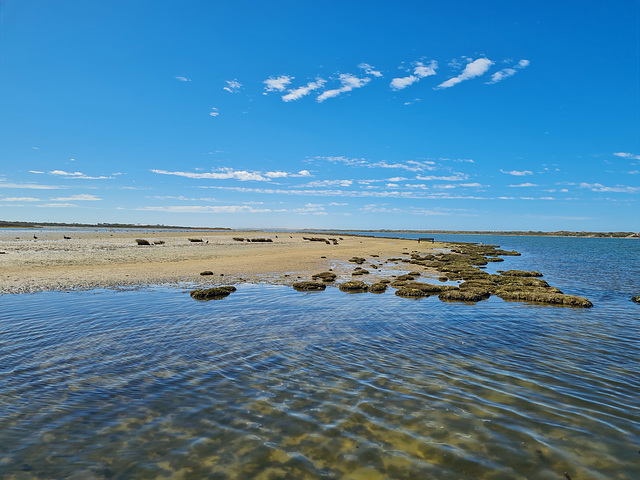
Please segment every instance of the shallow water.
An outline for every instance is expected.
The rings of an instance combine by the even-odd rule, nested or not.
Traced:
[[[332,287],[320,293],[301,293],[282,286],[240,285],[237,292],[220,301],[196,302],[183,290],[168,288],[0,296],[0,478],[311,478],[560,479],[566,470],[573,479],[638,479],[640,459],[640,307],[629,301],[630,293],[637,294],[638,241],[594,247],[584,238],[568,244],[530,242],[529,237],[475,238],[523,252],[523,257],[508,257],[498,268],[538,268],[549,282],[569,293],[587,296],[596,304],[592,309],[545,307],[492,299],[473,305],[440,302],[436,297],[411,301],[387,294],[345,294]]]

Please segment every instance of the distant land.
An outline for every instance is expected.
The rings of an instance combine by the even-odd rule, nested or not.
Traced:
[[[79,223],[34,222],[12,221],[0,221],[0,228],[32,228],[36,229],[51,228],[108,228],[131,229],[170,229],[193,230],[221,230],[228,231],[232,230],[231,228],[217,227],[187,227],[179,226],[157,225],[130,224],[108,223],[87,224]]]
[[[401,233],[438,234],[454,234],[477,235],[534,236],[574,237],[611,238],[640,238],[640,232],[618,232],[560,231],[547,232],[543,231],[488,231],[476,230],[472,231],[458,230],[389,230],[385,229],[371,230],[363,230],[316,229],[308,231],[320,232],[371,233]]]

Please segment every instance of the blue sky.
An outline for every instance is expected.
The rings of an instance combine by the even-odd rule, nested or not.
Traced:
[[[193,226],[329,228],[640,231],[640,2],[634,0],[545,2],[290,1],[285,2],[3,0],[0,4],[0,220],[145,223]]]

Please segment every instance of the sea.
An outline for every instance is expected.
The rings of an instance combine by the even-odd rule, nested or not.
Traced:
[[[473,304],[441,302],[437,297],[408,299],[395,296],[392,288],[383,294],[346,294],[332,287],[322,292],[298,292],[287,286],[240,284],[236,292],[221,300],[195,301],[189,295],[189,285],[9,295],[0,295],[0,479],[478,479],[640,479],[640,306],[629,299],[640,294],[640,239],[460,235],[433,235],[437,240],[477,242],[523,253],[486,269],[539,270],[547,282],[566,293],[590,298],[594,308],[557,307],[505,301],[495,297]],[[411,239],[425,235],[393,234]]]

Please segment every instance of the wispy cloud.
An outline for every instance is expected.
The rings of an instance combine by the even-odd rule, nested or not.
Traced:
[[[538,186],[537,184],[529,183],[523,183],[521,184],[513,185],[509,185],[509,187],[518,188],[536,187]]]
[[[583,182],[579,184],[579,188],[586,188],[592,191],[597,192],[602,192],[625,193],[640,193],[640,187],[636,187],[621,185],[617,185],[613,187],[606,186],[600,183],[596,183],[592,184]]]
[[[216,107],[212,107],[210,112],[209,113],[210,116],[214,117],[218,117],[220,114],[217,108]]]
[[[362,158],[352,158],[341,156],[317,156],[309,160],[321,160],[328,161],[332,163],[340,163],[345,165],[357,167],[374,168],[401,169],[414,172],[434,169],[435,162],[426,160],[420,161],[415,161],[411,160],[403,162],[389,163],[385,161],[372,162]]]
[[[46,203],[48,204],[43,204],[37,205],[37,207],[44,208],[72,208],[77,207],[79,206],[71,203]]]
[[[243,170],[235,170],[231,168],[221,168],[216,171],[203,173],[175,171],[170,171],[155,169],[150,170],[154,173],[166,175],[171,175],[195,179],[213,179],[217,180],[232,179],[243,181],[269,181],[271,179],[257,172],[251,172]]]
[[[30,197],[7,197],[5,198],[0,198],[0,202],[31,202],[42,201],[38,198]]]
[[[434,175],[425,176],[417,175],[416,178],[417,180],[428,181],[461,181],[469,179],[469,175],[461,173],[455,173],[454,175],[448,176],[432,176]]]
[[[370,204],[363,206],[360,210],[366,213],[382,213],[405,214],[424,216],[445,215],[451,215],[451,213],[432,209],[426,209],[419,207],[408,207],[404,208],[392,207],[388,207],[385,205]]]
[[[362,63],[358,65],[358,69],[359,68],[364,70],[366,74],[371,75],[377,77],[381,77],[383,76],[381,72],[374,69],[374,67],[366,63]]]
[[[322,88],[326,81],[321,78],[317,78],[315,82],[309,82],[307,85],[294,89],[288,91],[290,92],[282,97],[283,101],[288,102],[297,100],[307,95],[313,91]]]
[[[265,87],[266,92],[283,92],[295,77],[291,76],[283,75],[276,77],[270,77],[264,81]]]
[[[45,190],[58,189],[62,189],[66,187],[51,185],[29,184],[30,183],[25,184],[9,183],[0,183],[0,188],[28,189]]]
[[[178,213],[260,213],[271,212],[271,209],[262,208],[258,209],[247,205],[232,205],[220,206],[198,205],[196,206],[148,206],[137,208],[134,210],[147,211],[154,211]]]
[[[176,76],[174,78],[182,82],[189,82],[192,80],[188,78],[183,76]]]
[[[359,78],[354,75],[350,74],[340,74],[339,78],[342,85],[340,88],[335,89],[327,90],[318,96],[317,99],[318,102],[322,102],[330,98],[336,97],[342,94],[364,86],[370,82],[371,78]]]
[[[493,63],[492,61],[486,58],[480,58],[467,64],[461,74],[455,77],[449,79],[435,87],[437,89],[449,88],[463,81],[471,79],[482,75],[487,72],[490,67]]]
[[[617,153],[613,153],[613,155],[624,158],[627,158],[636,160],[640,160],[640,155],[632,154],[633,153],[619,152],[615,152]]]
[[[313,188],[316,187],[339,186],[347,187],[353,184],[353,180],[324,180],[320,181],[313,181],[301,186],[304,187],[309,187]]]
[[[394,90],[401,90],[417,82],[421,79],[432,75],[436,75],[436,70],[439,64],[434,60],[432,60],[429,65],[425,65],[421,62],[414,62],[413,74],[403,77],[393,78],[389,86]]]
[[[114,178],[110,176],[93,176],[87,175],[81,172],[69,172],[61,170],[55,170],[48,172],[49,175],[60,176],[71,179],[88,179],[95,180],[110,179]],[[41,173],[36,171],[29,171],[32,173]]]
[[[491,75],[491,80],[484,83],[489,84],[494,84],[499,82],[503,80],[516,74],[519,69],[525,68],[530,65],[530,61],[524,59],[519,61],[515,68],[505,68]]]
[[[64,197],[52,198],[51,201],[97,201],[102,200],[102,199],[94,195],[88,194],[76,194],[78,195],[73,195],[66,197]]]
[[[520,171],[515,170],[509,171],[505,171],[507,170],[500,169],[501,173],[508,174],[514,176],[522,176],[531,175],[534,173],[531,171],[526,170]]]
[[[242,88],[242,84],[235,79],[230,81],[226,81],[226,86],[222,89],[230,93],[236,93]]]

